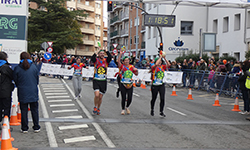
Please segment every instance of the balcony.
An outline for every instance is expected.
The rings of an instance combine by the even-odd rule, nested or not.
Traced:
[[[116,16],[112,19],[110,20],[110,24],[112,24],[120,20],[120,16],[118,16],[120,15]]]
[[[145,44],[146,46],[145,42],[145,41],[141,43],[141,49],[145,49]]]
[[[81,3],[77,3],[77,8],[80,9],[92,12],[94,12],[95,8],[91,6],[85,5]]]
[[[101,35],[101,30],[95,30],[95,36],[96,36],[100,37]]]
[[[119,9],[123,8],[122,4],[124,3],[122,2],[114,2],[113,7],[114,5],[114,9],[113,10]]]
[[[102,13],[100,8],[96,8],[95,12],[96,14],[100,14],[101,16]]]
[[[107,37],[103,37],[103,41],[108,41],[108,38]]]
[[[121,30],[120,34],[121,32],[121,37],[125,37],[128,36],[128,29],[125,29]]]
[[[89,22],[90,23],[94,23],[95,19],[94,21],[94,18],[88,17],[83,17],[79,16],[78,19],[81,21]]]
[[[118,30],[115,31],[110,33],[110,38],[114,38],[120,36],[120,34]]]
[[[89,34],[94,34],[96,32],[92,29],[84,28],[80,28],[82,33]]]
[[[121,21],[128,20],[129,20],[129,13],[123,12],[125,13],[122,13],[121,17]]]
[[[95,41],[95,47],[99,47],[98,42],[99,41]],[[101,43],[100,40],[99,42]]]
[[[74,8],[76,7],[76,2],[71,1],[67,1],[67,7]]]
[[[83,44],[86,45],[94,45],[94,41],[90,40],[87,40],[83,39]]]
[[[96,25],[100,25],[101,27],[101,19],[95,19],[95,23]]]
[[[144,25],[142,25],[141,29],[141,33],[145,32],[146,30],[146,26]]]

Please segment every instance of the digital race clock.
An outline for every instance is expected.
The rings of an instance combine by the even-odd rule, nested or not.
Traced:
[[[144,19],[144,25],[147,26],[155,26],[170,27],[174,27],[175,25],[175,15],[163,15],[149,14],[145,14]]]

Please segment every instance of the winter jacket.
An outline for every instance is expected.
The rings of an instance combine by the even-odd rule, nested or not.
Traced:
[[[12,92],[14,88],[14,84],[12,83],[13,77],[13,71],[10,67],[9,63],[3,60],[0,60],[0,98],[10,98],[12,94]]]
[[[235,64],[233,67],[233,71],[229,73],[239,73],[240,71],[240,64]]]
[[[241,74],[238,79],[238,80],[240,87],[241,90],[248,90],[245,85],[246,80],[247,76],[247,74],[245,73],[243,74]]]
[[[15,67],[13,75],[14,76],[14,80],[18,90],[18,101],[22,103],[26,103],[37,102],[38,100],[38,89],[37,85],[39,84],[39,72],[36,66],[32,63],[30,63],[30,67],[28,70],[24,70],[24,69],[21,62],[19,65]]]
[[[114,61],[115,60],[111,60],[111,61],[108,66],[108,67],[113,68],[117,68],[117,66]]]

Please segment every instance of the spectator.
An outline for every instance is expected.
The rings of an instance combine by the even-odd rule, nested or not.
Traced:
[[[7,116],[10,118],[11,102],[12,90],[13,92],[14,87],[13,82],[12,84],[13,76],[13,72],[11,68],[10,69],[10,65],[7,60],[8,57],[6,53],[4,52],[0,52],[0,90],[0,123],[2,120],[2,115]]]
[[[38,103],[38,89],[37,85],[39,84],[39,72],[37,68],[32,62],[30,56],[27,52],[22,52],[20,56],[20,60],[21,60],[19,65],[15,67],[13,75],[14,76],[14,80],[18,90],[18,101],[20,102],[21,116],[21,132],[23,133],[27,133],[29,128],[28,125],[28,105],[30,106],[31,114],[32,114],[33,126],[34,132],[40,132],[39,118]]]
[[[142,63],[138,60],[140,59],[136,58],[135,68],[140,69],[142,69]]]
[[[186,87],[186,81],[187,73],[188,69],[187,71],[188,67],[188,64],[185,58],[182,64],[181,63],[181,68],[183,72],[183,76],[182,79],[183,83],[183,87]]]

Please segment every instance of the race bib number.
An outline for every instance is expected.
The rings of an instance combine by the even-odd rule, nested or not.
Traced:
[[[106,68],[102,67],[100,67],[97,69],[97,73],[95,75],[95,79],[100,80],[106,80]]]
[[[158,71],[155,77],[155,79],[153,83],[153,85],[162,85],[163,84],[164,72],[162,71]]]
[[[82,72],[81,74],[81,69],[75,69],[74,75],[79,76],[81,76]]]

